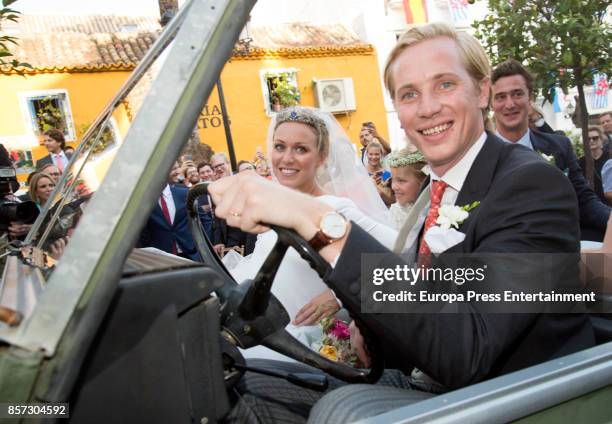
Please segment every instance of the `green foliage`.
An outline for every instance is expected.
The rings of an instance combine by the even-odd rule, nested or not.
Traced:
[[[578,134],[571,134],[569,137],[577,158],[584,156],[584,146],[582,142],[581,136]]]
[[[300,98],[300,93],[297,87],[292,82],[290,72],[282,72],[280,73],[270,73],[266,74],[266,78],[269,88],[271,98],[270,99],[271,105],[278,102],[283,107],[293,106],[299,104]]]
[[[114,134],[109,123],[103,129],[102,133],[93,150],[93,154],[98,154],[105,151],[109,148],[115,145],[115,139]],[[95,141],[97,137],[99,130],[91,135],[88,140],[86,140],[87,146],[86,144],[85,150],[89,149],[89,148]],[[91,125],[92,124],[85,124],[80,126],[81,134],[85,134]]]
[[[54,128],[63,131],[66,129],[66,123],[64,115],[59,106],[57,99],[50,96],[44,98],[39,100],[35,100],[36,108],[36,116],[39,132],[42,133]]]
[[[13,56],[9,48],[11,44],[16,46],[18,38],[6,35],[0,35],[0,66],[9,66],[13,68],[32,68],[30,64],[24,62],[20,62],[15,59],[11,59]],[[2,7],[0,10],[0,32],[2,29],[2,23],[8,21],[17,22],[21,13],[8,7],[8,6],[17,0],[2,0]]]
[[[566,92],[570,87],[591,84],[594,72],[604,72],[610,74],[612,70],[612,36],[611,25],[603,20],[611,0],[515,0],[511,2],[507,0],[488,0],[488,6],[491,13],[473,25],[476,30],[475,36],[480,39],[494,64],[510,58],[514,58],[526,64],[536,77],[536,88],[547,100],[552,101],[553,89],[556,84]]]
[[[582,129],[582,142],[585,147],[588,143],[586,103],[583,86],[592,84],[594,73],[599,72],[612,75],[612,26],[604,19],[611,2],[606,0],[487,0],[490,13],[480,21],[474,23],[475,35],[482,43],[494,65],[509,58],[514,58],[527,66],[535,76],[535,94],[540,93],[548,100],[552,102],[555,86],[558,86],[567,94],[569,88],[576,87],[578,91],[578,101],[577,109],[584,112],[575,118]],[[586,152],[586,174],[592,182],[593,164],[588,148]]]

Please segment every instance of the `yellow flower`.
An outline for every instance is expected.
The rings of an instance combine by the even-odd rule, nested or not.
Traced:
[[[337,352],[335,347],[333,346],[327,345],[323,345],[319,351],[320,354],[326,358],[331,360],[337,362]]]

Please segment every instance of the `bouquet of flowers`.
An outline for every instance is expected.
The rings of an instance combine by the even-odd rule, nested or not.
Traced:
[[[322,319],[319,323],[323,333],[323,338],[319,349],[318,350],[321,355],[333,361],[347,364],[354,367],[359,364],[358,358],[351,346],[350,339],[349,325],[345,322],[334,317],[330,316]]]

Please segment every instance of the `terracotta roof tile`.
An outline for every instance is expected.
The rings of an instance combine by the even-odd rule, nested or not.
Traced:
[[[159,31],[160,27],[158,20],[153,17],[126,16],[108,15],[81,15],[69,16],[47,15],[27,15],[23,14],[20,18],[17,26],[22,33],[40,33],[44,34],[58,32],[75,32],[84,34],[113,33],[125,32],[130,28],[135,26],[140,31],[153,32]]]
[[[9,34],[18,38],[20,44],[11,50],[17,60],[31,64],[35,70],[79,70],[128,69],[134,67],[154,42],[162,29],[154,17],[111,16],[52,16],[22,15],[18,24],[10,25]],[[357,36],[340,24],[317,25],[302,23],[289,23],[280,25],[250,27],[249,32],[253,40],[251,46],[257,49],[293,49],[332,46],[340,47],[360,45],[361,41]]]
[[[274,49],[282,48],[311,47],[338,46],[346,46],[360,44],[362,43],[358,36],[339,23],[320,25],[316,25],[305,23],[288,23],[271,26],[253,26],[249,28],[249,33],[253,39],[252,45],[256,47]]]
[[[23,15],[17,25],[10,28],[10,35],[18,37],[19,45],[12,50],[16,59],[29,63],[36,69],[72,68],[76,69],[85,68],[90,69],[116,67],[132,67],[136,65],[156,39],[161,29],[157,20],[151,17],[101,16],[47,16]]]

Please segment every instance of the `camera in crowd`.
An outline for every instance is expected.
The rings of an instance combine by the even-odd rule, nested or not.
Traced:
[[[39,210],[36,204],[31,201],[21,202],[13,200],[8,197],[20,188],[16,178],[16,172],[14,168],[10,167],[0,167],[0,232],[7,232],[11,222],[20,222],[24,224],[32,224],[38,216]]]

